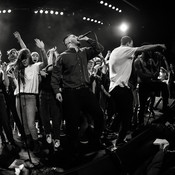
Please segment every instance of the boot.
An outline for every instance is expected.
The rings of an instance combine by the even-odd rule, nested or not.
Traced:
[[[39,153],[40,151],[40,142],[37,140],[33,140],[33,153]]]

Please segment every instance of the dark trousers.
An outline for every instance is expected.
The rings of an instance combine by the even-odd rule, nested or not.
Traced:
[[[16,105],[16,96],[15,98],[14,94],[11,94],[14,92],[10,92],[12,93],[6,94],[5,98],[6,97],[7,104],[7,108],[8,116],[11,117],[11,112],[12,114],[13,119],[16,124],[19,131],[23,138],[24,138],[24,130],[19,117],[17,112]]]
[[[157,82],[143,82],[139,84],[139,98],[140,102],[139,119],[139,123],[142,124],[144,123],[144,116],[145,108],[147,101],[148,97],[150,97],[151,93],[160,92],[161,90],[163,101],[163,110],[166,110],[168,104],[168,100],[169,94],[168,87],[166,83],[159,81]]]
[[[99,139],[101,135],[104,128],[104,118],[102,110],[97,99],[90,89],[88,88],[83,88],[79,89],[65,89],[63,92],[63,114],[65,118],[66,122],[66,131],[67,141],[68,141],[67,145],[71,147],[72,150],[76,151],[78,142],[78,130],[79,122],[81,111],[82,111],[91,115],[94,122],[94,134],[93,139],[94,137],[94,143]]]
[[[3,93],[0,93],[0,127],[3,127],[4,131],[9,142],[14,143],[13,135],[12,133],[12,129],[11,127],[9,118],[7,114],[7,108],[5,98]]]
[[[130,89],[126,87],[122,87],[116,86],[110,93],[113,100],[115,104],[116,111],[118,114],[117,118],[118,117],[119,117],[118,120],[120,126],[119,127],[119,136],[117,142],[118,143],[122,142],[126,135],[129,128],[130,124],[133,114],[133,95],[131,89]]]
[[[52,92],[41,91],[40,94],[40,112],[41,118],[44,128],[44,130],[46,134],[50,134],[53,133],[53,138],[56,139],[60,139],[60,128],[62,115],[61,110],[61,105],[59,101],[55,99],[55,94]],[[50,120],[52,120],[52,125],[50,124]]]

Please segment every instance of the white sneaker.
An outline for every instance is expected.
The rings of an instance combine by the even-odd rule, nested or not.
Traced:
[[[54,148],[56,148],[56,149],[60,147],[60,140],[59,139],[55,139],[54,142]]]
[[[46,134],[46,139],[47,143],[51,144],[52,142],[52,138],[51,134]]]

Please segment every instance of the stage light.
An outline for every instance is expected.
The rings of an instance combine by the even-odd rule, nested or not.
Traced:
[[[55,15],[58,15],[59,14],[57,10],[55,13]]]
[[[60,12],[60,15],[64,15],[64,12]]]
[[[35,10],[34,13],[37,14],[38,12],[38,10]]]
[[[129,27],[128,24],[127,25],[124,21],[119,27],[119,30],[122,32],[126,32],[127,31]]]
[[[1,11],[0,9],[0,13],[3,13]]]
[[[114,5],[110,4],[106,3],[108,2],[100,1],[100,4],[104,4],[102,5],[107,6],[110,8],[112,8],[112,10],[118,11],[119,9],[120,8],[116,8]],[[121,12],[121,11],[120,10],[120,12]]]
[[[13,11],[10,9],[9,8],[8,13],[11,13]]]
[[[1,11],[4,13],[6,13],[6,10]]]
[[[95,19],[88,17],[83,17],[83,21],[84,20],[91,22],[98,23],[99,24],[103,24],[103,22],[99,21],[96,19]]]
[[[42,8],[40,11],[41,15],[43,12]]]
[[[50,10],[50,14],[54,14],[54,11],[52,10]]]
[[[48,14],[48,10],[47,11],[46,9],[45,14]]]
[[[119,10],[119,13],[123,12],[121,11],[123,10]]]

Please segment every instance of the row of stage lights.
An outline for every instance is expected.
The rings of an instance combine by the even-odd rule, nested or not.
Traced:
[[[103,1],[100,1],[100,4],[110,8],[113,10],[114,10],[120,13],[122,12],[122,10],[118,8],[113,5]]]
[[[0,14],[11,13],[13,11],[10,9],[7,10],[5,9],[1,10],[0,9]]]
[[[92,22],[103,25],[103,21],[102,23],[100,20],[98,20],[91,18],[87,17],[83,17],[83,21],[84,20],[91,22]]]
[[[52,10],[45,10],[41,9],[39,10],[35,10],[34,13],[37,14],[37,13],[44,14],[49,14],[62,15],[60,16],[64,15],[64,12],[60,12]]]
[[[34,10],[35,15],[36,14],[40,13],[38,14],[47,14],[45,15],[49,14],[62,15],[60,16],[64,15],[64,12],[59,12],[56,10],[57,11],[53,10],[49,10],[45,9],[47,10],[41,9],[37,9],[39,10]],[[92,22],[103,25],[103,22],[99,20],[88,17],[83,17],[83,20],[86,21]],[[10,9],[7,10],[3,9],[5,10],[0,10],[0,14],[10,13],[13,11]]]

